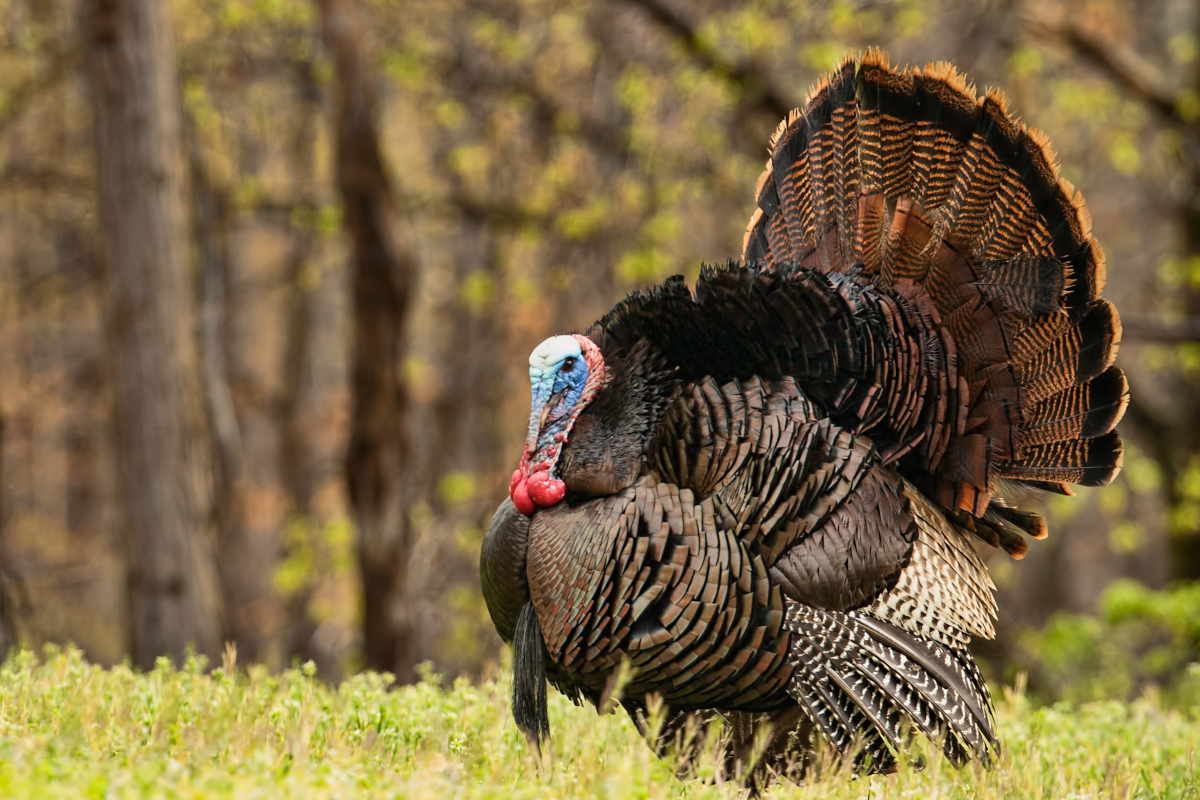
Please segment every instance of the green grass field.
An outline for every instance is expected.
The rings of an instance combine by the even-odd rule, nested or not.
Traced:
[[[508,713],[506,680],[473,685],[463,680],[446,690],[431,682],[390,692],[380,676],[362,675],[332,689],[296,669],[275,677],[258,668],[229,677],[223,669],[206,674],[195,663],[179,672],[164,664],[149,674],[90,666],[73,650],[39,659],[25,652],[0,668],[0,797],[337,798],[734,798],[736,787],[679,782],[646,748],[622,713],[602,717],[552,695],[553,764],[539,773]],[[959,772],[933,757],[928,769],[854,781],[831,779],[810,788],[779,786],[770,796],[782,798],[1019,798],[1200,797],[1200,720],[1143,700],[1131,705],[1104,703],[1036,709],[1022,697],[1007,693],[998,703],[998,721],[1007,751],[991,773],[972,768]]]

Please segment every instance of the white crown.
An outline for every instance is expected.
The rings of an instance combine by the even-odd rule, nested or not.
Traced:
[[[544,375],[556,372],[563,361],[569,357],[582,358],[581,348],[577,339],[570,335],[557,335],[546,339],[535,348],[529,358],[529,373],[531,381],[538,382]]]

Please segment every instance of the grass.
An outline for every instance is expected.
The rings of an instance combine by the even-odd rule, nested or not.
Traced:
[[[320,684],[305,668],[272,676],[257,667],[231,675],[221,668],[207,673],[194,661],[177,671],[166,663],[143,675],[124,667],[105,669],[87,664],[76,650],[65,650],[40,659],[25,651],[0,667],[0,798],[175,798],[735,798],[735,787],[679,782],[645,747],[623,714],[602,717],[552,696],[553,765],[539,773],[509,715],[506,680],[472,684],[462,680],[445,690],[432,681],[390,692],[383,676],[361,675],[335,688]],[[1149,698],[1128,705],[1111,702],[1038,709],[1017,693],[1007,692],[998,705],[998,722],[1007,750],[997,770],[955,769],[931,756],[928,769],[854,781],[832,779],[809,788],[782,786],[770,793],[775,798],[1021,798],[1200,797],[1200,769],[1195,765],[1200,723],[1196,716],[1163,709]]]

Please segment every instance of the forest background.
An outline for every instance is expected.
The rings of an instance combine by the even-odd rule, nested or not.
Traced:
[[[1108,291],[1126,322],[1119,362],[1132,381],[1125,470],[1112,487],[1042,500],[1052,531],[1022,562],[987,554],[1000,594],[999,639],[977,648],[995,679],[1024,673],[1042,696],[1134,694],[1151,683],[1178,688],[1200,653],[1200,316],[1200,5],[1193,0],[756,0],[739,4],[694,0],[0,0],[0,647],[74,641],[94,663],[151,666],[157,654],[182,655],[189,645],[218,661],[225,642],[273,669],[311,660],[329,681],[368,667],[411,681],[424,660],[447,676],[489,674],[501,652],[479,592],[477,565],[481,536],[519,458],[528,411],[527,353],[548,334],[581,329],[632,288],[738,256],[770,132],[846,51],[881,45],[897,64],[950,60],[980,86],[1004,88],[1017,115],[1051,135],[1066,177],[1084,192],[1108,260]]]

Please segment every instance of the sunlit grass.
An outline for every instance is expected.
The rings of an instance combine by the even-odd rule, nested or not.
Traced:
[[[550,710],[554,738],[552,767],[539,773],[509,715],[506,680],[474,685],[463,680],[446,690],[431,682],[390,692],[380,676],[364,675],[331,689],[297,669],[274,677],[257,668],[229,677],[223,669],[206,674],[194,663],[179,672],[166,665],[142,676],[124,667],[105,669],[86,664],[75,650],[40,659],[24,652],[0,668],[0,797],[435,798],[736,798],[736,787],[680,782],[647,750],[623,714],[601,717],[553,695]],[[998,719],[1006,750],[997,770],[955,770],[933,756],[927,769],[855,781],[833,780],[808,788],[780,786],[772,797],[976,798],[1200,797],[1200,775],[1194,762],[1200,739],[1200,721],[1148,701],[1034,709],[1024,698],[1009,693],[999,702]]]

